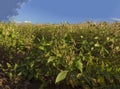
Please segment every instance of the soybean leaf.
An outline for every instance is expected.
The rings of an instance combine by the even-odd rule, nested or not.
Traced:
[[[16,70],[18,66],[18,64],[15,64],[14,66],[14,70]]]
[[[39,46],[39,49],[43,51],[45,50],[44,46]]]
[[[9,63],[7,63],[7,67],[10,68],[13,66]]]
[[[93,46],[97,47],[100,47],[100,44],[98,42]]]
[[[33,60],[30,64],[30,66],[32,69],[34,65],[34,61]]]
[[[65,79],[67,75],[68,71],[64,70],[66,71],[61,71],[57,76],[55,83],[57,83]]]
[[[54,59],[55,61],[55,57],[54,56],[50,56],[52,57],[49,57],[47,63],[48,61],[48,63],[53,61]]]
[[[80,71],[81,72],[82,72],[83,66],[82,62],[78,61],[76,62],[76,66]]]
[[[9,78],[12,80],[13,75],[10,71],[9,76]]]

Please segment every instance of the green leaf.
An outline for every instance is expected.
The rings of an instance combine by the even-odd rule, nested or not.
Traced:
[[[56,59],[54,56],[50,56],[52,57],[49,57],[47,62],[49,62],[47,63],[51,62]]]
[[[10,68],[12,67],[10,63],[7,63],[7,67]]]
[[[39,46],[39,49],[44,51],[45,50],[44,46]]]
[[[101,70],[104,71],[104,62],[102,60]]]
[[[100,38],[97,36],[93,39],[97,39],[96,40]]]
[[[83,64],[79,61],[76,62],[76,66],[80,71],[81,72],[82,72],[83,66]]]
[[[0,64],[0,67],[2,67],[2,64]]]
[[[32,69],[34,65],[34,61],[33,60],[30,64],[30,66]]]
[[[18,64],[15,64],[14,66],[14,70],[16,70],[18,66]]]
[[[65,79],[67,75],[68,71],[61,71],[57,76],[55,83],[57,83]]]
[[[9,78],[12,80],[13,75],[10,71],[9,76]]]
[[[16,75],[20,76],[24,73],[20,72]]]
[[[13,37],[11,38],[15,38],[15,34],[10,35]]]
[[[100,46],[98,42],[93,46],[98,47]]]

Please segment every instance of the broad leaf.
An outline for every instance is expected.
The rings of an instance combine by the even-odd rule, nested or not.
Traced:
[[[79,61],[76,62],[76,66],[80,71],[81,72],[82,72],[83,66],[83,64]]]
[[[7,63],[7,67],[10,68],[13,66],[9,63]]]
[[[50,56],[52,57],[49,57],[47,62],[49,63],[50,62],[56,59],[54,56]]]
[[[68,71],[61,71],[57,76],[55,83],[57,83],[65,79],[67,75]]]

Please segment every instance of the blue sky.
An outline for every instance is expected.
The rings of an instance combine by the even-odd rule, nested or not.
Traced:
[[[18,15],[13,18],[16,21],[30,21],[34,23],[58,23],[66,21],[72,23],[77,23],[90,20],[95,21],[101,21],[116,20],[120,20],[120,0],[31,0],[23,5],[22,5],[21,9],[17,9],[18,13]]]

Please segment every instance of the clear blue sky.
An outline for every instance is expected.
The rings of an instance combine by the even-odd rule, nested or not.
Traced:
[[[95,21],[104,20],[119,20],[120,16],[120,0],[31,0],[25,4],[20,8],[22,9],[18,9],[18,13],[19,15],[14,18],[17,21],[32,21],[34,23],[58,23],[66,21],[71,23],[75,23],[83,21],[91,20]]]

